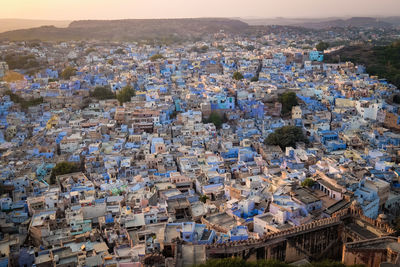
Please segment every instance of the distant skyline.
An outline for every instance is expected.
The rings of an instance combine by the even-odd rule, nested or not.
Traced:
[[[215,17],[246,17],[273,18],[277,17],[298,18],[346,17],[353,16],[393,16],[400,15],[400,0],[245,0],[158,0],[0,0],[0,18],[38,19],[49,20],[71,20],[94,19],[135,19],[168,18]]]

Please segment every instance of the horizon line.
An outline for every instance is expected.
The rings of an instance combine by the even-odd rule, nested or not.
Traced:
[[[346,18],[357,18],[361,17],[370,18],[379,18],[400,17],[400,15],[381,15],[377,14],[373,15],[367,15],[355,14],[353,15],[342,15],[320,16],[277,16],[273,17],[251,16],[252,15],[244,16],[212,16],[206,17],[208,16],[190,17],[166,17],[144,18],[86,18],[64,19],[38,18],[27,18],[5,17],[0,17],[0,20],[16,20],[47,21],[68,21],[91,20],[101,20],[105,21],[110,20],[108,21],[115,20],[146,20],[169,19],[208,19],[212,18],[225,19],[313,19]]]

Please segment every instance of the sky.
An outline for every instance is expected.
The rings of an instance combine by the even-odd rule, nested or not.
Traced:
[[[199,17],[260,17],[264,18],[287,17],[304,18],[309,17],[320,18],[324,17],[371,16],[389,16],[400,15],[400,0],[0,0],[0,18],[46,19],[57,20],[102,19],[182,18]]]

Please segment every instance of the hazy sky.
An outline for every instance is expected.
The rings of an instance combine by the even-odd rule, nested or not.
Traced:
[[[289,17],[316,17],[339,16],[359,16],[400,15],[400,0],[0,0],[0,18],[50,19],[68,20],[79,19],[109,19],[132,18],[172,18],[195,17],[276,17],[280,16]]]

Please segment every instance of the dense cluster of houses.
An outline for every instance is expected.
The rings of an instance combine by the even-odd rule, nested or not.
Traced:
[[[391,96],[399,91],[393,85],[367,74],[364,68],[350,63],[326,64],[321,52],[261,44],[251,40],[237,41],[219,36],[211,41],[197,43],[197,47],[208,47],[199,53],[183,45],[155,46],[130,43],[120,44],[78,42],[46,44],[40,47],[21,46],[14,43],[2,43],[1,51],[21,50],[46,60],[50,66],[33,76],[26,75],[22,81],[0,82],[0,90],[9,90],[24,99],[43,97],[43,103],[23,108],[6,94],[1,97],[0,108],[0,246],[1,250],[0,267],[12,263],[21,266],[137,266],[157,260],[171,267],[176,256],[175,245],[177,241],[200,245],[258,239],[265,235],[328,217],[357,201],[366,216],[374,219],[384,212],[387,222],[393,222],[400,213],[399,153],[400,137],[400,106],[391,101]],[[300,127],[309,142],[285,148],[264,143],[265,139],[278,128],[290,125]],[[116,94],[129,84],[137,94],[121,105],[117,99],[97,100],[89,94],[95,87],[104,86]],[[298,104],[283,116],[278,96],[288,91],[297,94]],[[72,163],[79,168],[73,172],[51,177],[52,170],[62,162]],[[76,67],[76,74],[64,81],[60,74],[66,66]],[[188,265],[205,260],[186,251]],[[224,120],[221,126],[208,121],[211,114],[217,114]],[[0,76],[6,75],[8,68],[6,63],[0,63]],[[234,72],[241,72],[243,79],[232,79]],[[149,60],[154,55],[162,55],[156,60]]]

